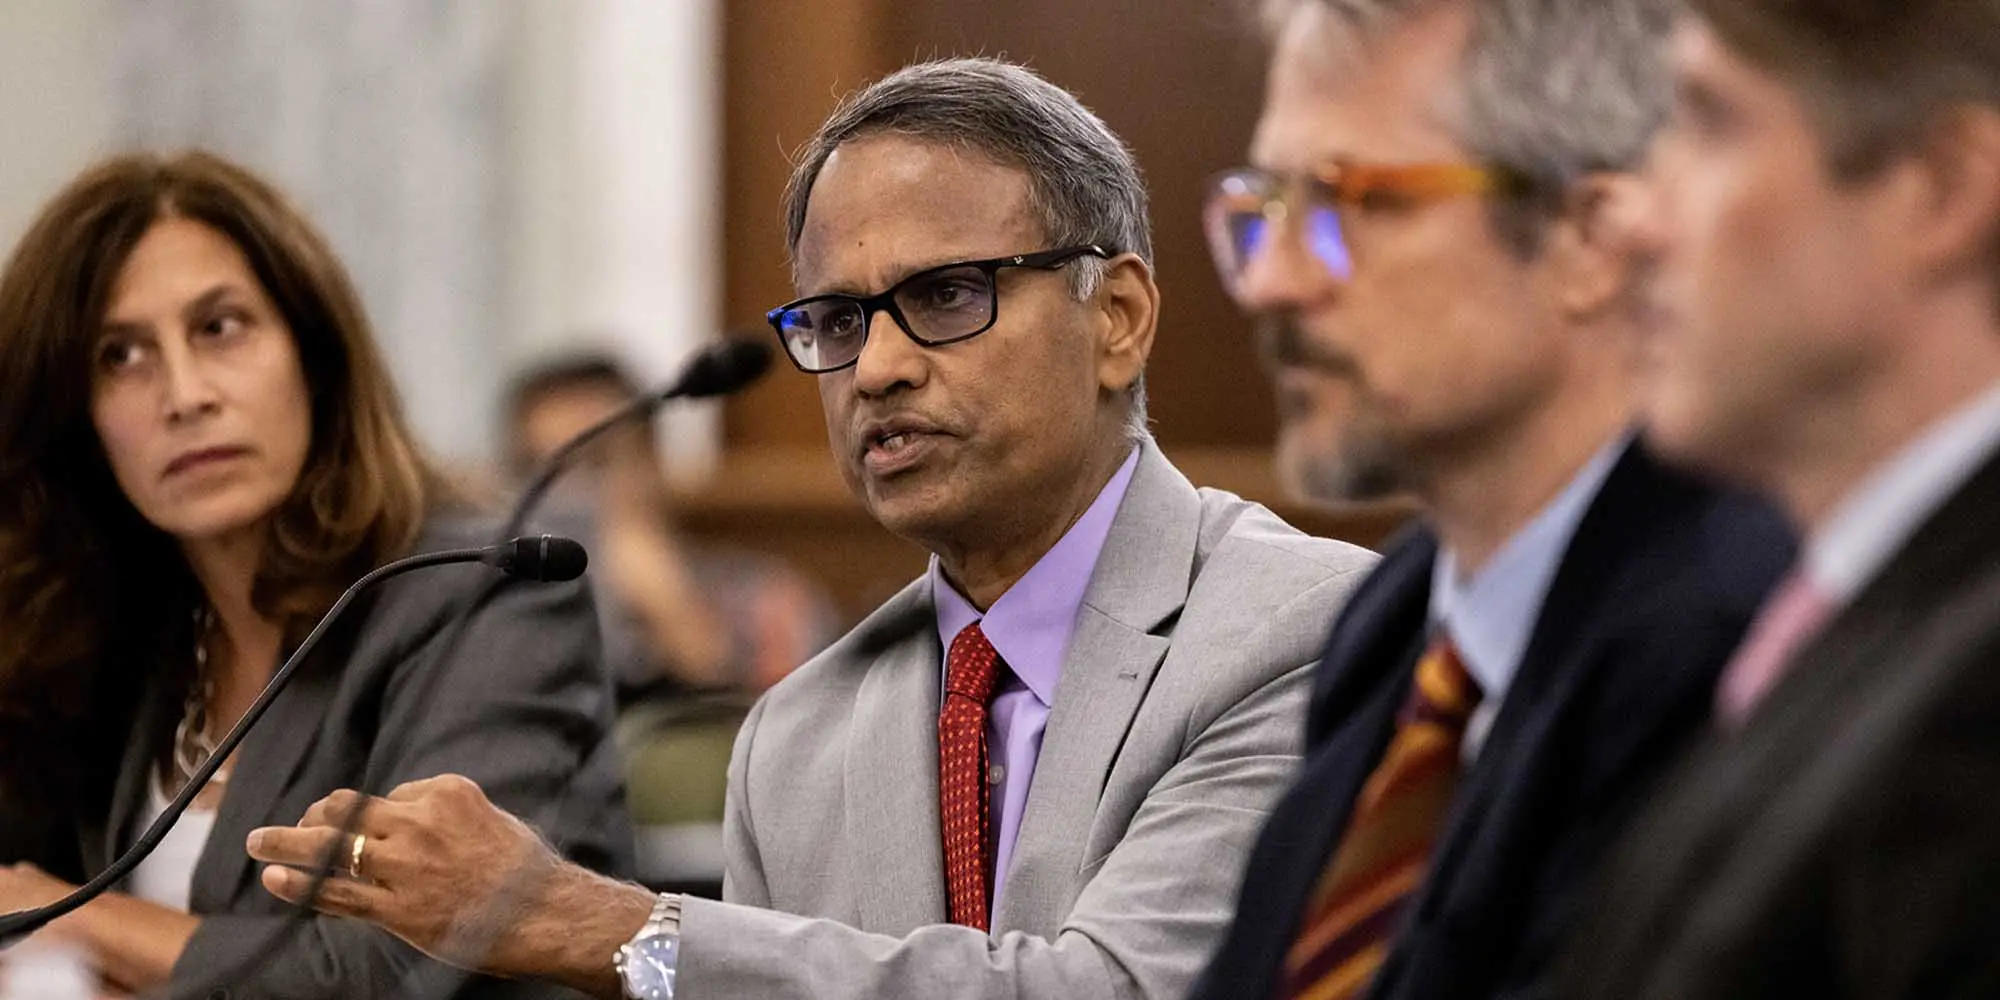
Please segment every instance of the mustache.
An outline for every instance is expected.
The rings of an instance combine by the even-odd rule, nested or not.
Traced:
[[[1281,313],[1258,318],[1256,329],[1256,340],[1260,362],[1267,372],[1273,373],[1286,368],[1309,368],[1328,374],[1353,375],[1359,370],[1351,356],[1317,342],[1306,333],[1295,314]]]

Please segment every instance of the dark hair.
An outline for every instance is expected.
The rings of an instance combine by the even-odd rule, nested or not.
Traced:
[[[621,398],[635,396],[642,390],[628,369],[609,352],[590,350],[557,355],[527,367],[514,376],[506,392],[504,410],[509,464],[517,475],[525,476],[532,472],[539,459],[527,453],[521,432],[523,422],[533,408],[547,397],[563,391],[577,389],[601,389]],[[652,449],[651,424],[640,422],[633,428]]]
[[[604,387],[623,395],[636,395],[641,389],[627,369],[612,355],[597,350],[564,354],[538,362],[516,373],[507,389],[505,412],[512,419],[518,420],[543,396],[571,388]]]
[[[1784,80],[1801,94],[1820,134],[1832,173],[1849,178],[1864,176],[1908,148],[1954,104],[2000,105],[2000,4],[1959,0],[1693,0],[1692,6],[1728,48]]]
[[[114,282],[137,243],[162,218],[182,218],[211,227],[237,245],[292,332],[310,395],[311,445],[298,481],[270,517],[251,600],[294,641],[354,578],[413,548],[430,505],[442,499],[443,487],[412,439],[356,292],[323,238],[275,189],[239,166],[203,152],[167,156],[127,154],[98,164],[77,177],[44,208],[0,273],[0,636],[0,792],[12,801],[87,812],[104,808],[130,721],[156,672],[167,669],[176,700],[193,679],[194,612],[203,597],[176,542],[143,518],[115,482],[89,412],[91,359]]]
[[[1100,245],[1116,253],[1134,253],[1150,267],[1154,261],[1147,193],[1139,167],[1125,143],[1074,96],[1025,67],[989,58],[948,58],[908,66],[847,97],[799,151],[785,194],[787,249],[795,263],[814,185],[828,158],[843,144],[884,133],[974,151],[998,163],[1021,168],[1028,179],[1033,210],[1052,246]],[[1103,260],[1085,256],[1067,268],[1072,292],[1081,300],[1094,292],[1106,271]],[[1144,373],[1131,387],[1126,432],[1134,441],[1148,438]]]
[[[1063,246],[1093,243],[1153,261],[1146,191],[1137,165],[1126,145],[1075,97],[1022,66],[985,58],[950,58],[908,66],[846,98],[800,150],[786,192],[787,249],[794,253],[804,227],[812,187],[826,161],[841,144],[883,132],[974,150],[999,163],[1022,168],[1028,176],[1035,209],[1049,241]]]

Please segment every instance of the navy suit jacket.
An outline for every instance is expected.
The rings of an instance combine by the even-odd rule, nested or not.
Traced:
[[[1545,971],[1600,854],[1684,743],[1707,724],[1716,677],[1765,596],[1795,556],[1794,537],[1774,508],[1664,468],[1636,444],[1622,454],[1579,524],[1554,577],[1520,666],[1478,757],[1464,775],[1426,879],[1370,995],[1378,999],[1539,996]],[[1273,996],[1307,899],[1347,824],[1355,799],[1388,744],[1425,640],[1436,536],[1423,525],[1405,533],[1339,616],[1315,680],[1303,770],[1266,824],[1247,868],[1235,921],[1192,995],[1200,1000]]]

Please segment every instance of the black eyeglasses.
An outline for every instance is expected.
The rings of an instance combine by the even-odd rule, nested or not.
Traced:
[[[905,333],[922,346],[935,347],[966,340],[990,329],[997,320],[996,272],[1004,268],[1058,269],[1084,255],[1107,259],[1114,255],[1102,246],[1092,244],[983,260],[951,263],[913,273],[880,294],[865,297],[833,293],[801,299],[768,312],[767,318],[792,362],[803,371],[817,374],[839,370],[857,362],[865,341],[870,320],[878,311],[887,311]]]

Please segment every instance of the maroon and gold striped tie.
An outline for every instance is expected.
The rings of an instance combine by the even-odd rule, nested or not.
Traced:
[[[1317,885],[1287,958],[1281,997],[1290,1000],[1344,1000],[1362,995],[1385,959],[1406,905],[1422,881],[1460,771],[1460,747],[1467,723],[1482,694],[1442,632],[1418,661],[1411,693],[1399,717],[1396,733],[1362,790],[1347,827]]]

